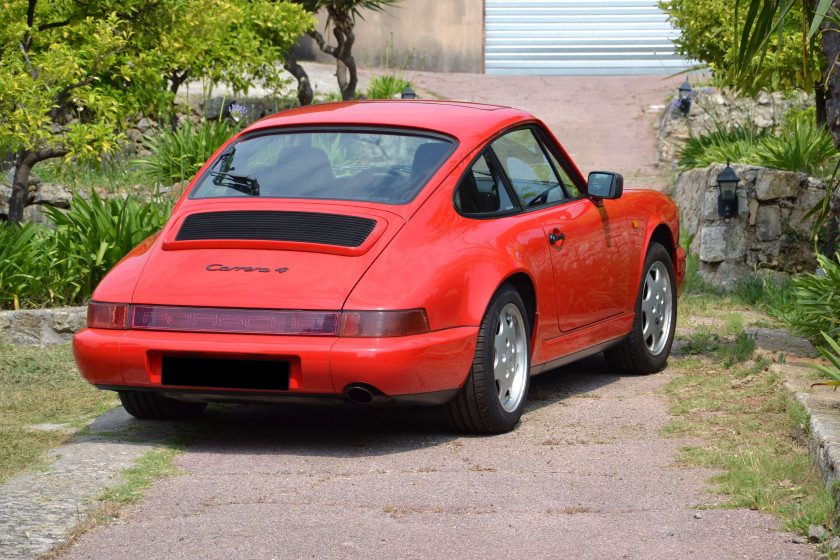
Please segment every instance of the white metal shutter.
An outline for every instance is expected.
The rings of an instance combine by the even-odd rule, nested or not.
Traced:
[[[580,74],[585,75],[608,74],[671,74],[684,69],[690,65],[677,55],[672,42],[679,34],[666,20],[667,15],[657,7],[657,0],[485,0],[485,72],[491,74]]]

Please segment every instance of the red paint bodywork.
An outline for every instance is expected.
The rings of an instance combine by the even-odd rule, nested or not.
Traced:
[[[341,395],[350,384],[364,383],[391,397],[454,391],[464,383],[472,362],[479,325],[491,298],[503,283],[510,282],[533,295],[532,370],[533,374],[612,343],[629,333],[646,250],[653,239],[670,249],[680,290],[685,276],[685,253],[679,246],[679,216],[674,202],[659,192],[627,189],[618,200],[578,199],[494,219],[470,219],[456,212],[452,196],[459,179],[485,145],[505,131],[526,124],[541,128],[557,156],[570,162],[568,155],[540,121],[520,110],[465,103],[413,101],[327,104],[283,112],[252,125],[246,132],[287,127],[357,125],[399,127],[445,134],[458,142],[454,152],[410,204],[392,205],[359,202],[248,198],[191,200],[188,188],[162,232],[142,243],[108,274],[94,293],[93,301],[136,304],[307,310],[426,310],[430,333],[392,338],[350,338],[85,329],[74,338],[74,352],[80,371],[89,382],[108,389],[165,389],[161,384],[161,358],[168,355],[232,358],[278,358],[290,363],[289,395]],[[176,241],[179,226],[190,213],[236,209],[324,212],[372,218],[378,223],[366,242],[356,248],[272,241]],[[209,274],[204,267],[210,264],[288,268],[283,274]],[[235,400],[245,392],[230,389],[206,392],[206,400]],[[565,233],[565,240],[554,247],[547,241],[549,233]],[[572,163],[573,180],[586,184]],[[265,390],[259,396],[270,399],[277,395]]]

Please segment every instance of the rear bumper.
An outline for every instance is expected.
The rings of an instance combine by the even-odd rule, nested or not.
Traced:
[[[375,339],[181,333],[126,330],[84,329],[74,337],[74,357],[83,377],[94,385],[111,390],[155,390],[180,398],[213,402],[265,402],[329,400],[343,395],[347,387],[360,384],[371,387],[389,401],[426,403],[445,402],[465,381],[472,363],[478,327],[462,327],[413,336]],[[162,363],[165,356],[212,358],[231,360],[278,360],[288,363],[289,389],[280,391],[260,389],[165,385],[162,381]]]

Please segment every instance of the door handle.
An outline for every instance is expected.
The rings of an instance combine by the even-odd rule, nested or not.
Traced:
[[[559,241],[564,241],[565,239],[565,233],[553,234],[555,233],[550,233],[549,236],[549,240],[551,245],[554,246]]]

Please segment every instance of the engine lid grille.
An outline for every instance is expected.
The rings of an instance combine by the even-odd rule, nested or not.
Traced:
[[[378,224],[374,219],[337,214],[287,211],[222,211],[192,214],[185,219],[176,237],[175,241],[221,240],[244,240],[277,241],[308,243],[346,247],[360,247]]]

